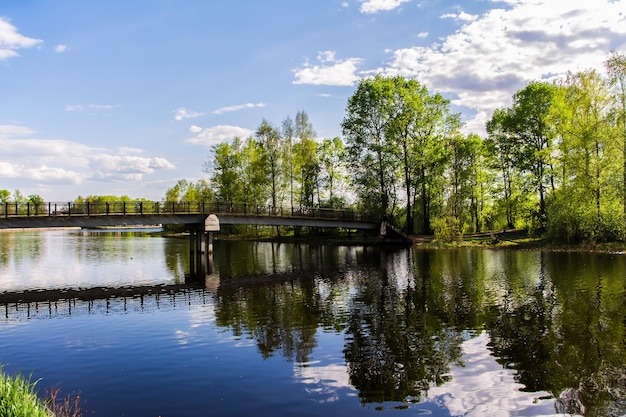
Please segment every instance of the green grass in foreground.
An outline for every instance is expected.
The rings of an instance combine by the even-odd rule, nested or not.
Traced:
[[[53,415],[35,393],[35,388],[37,381],[33,382],[21,375],[9,376],[5,375],[0,368],[0,417],[51,417]]]

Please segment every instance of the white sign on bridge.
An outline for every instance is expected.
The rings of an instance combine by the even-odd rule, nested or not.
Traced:
[[[218,217],[214,214],[210,214],[205,220],[205,223],[204,228],[205,232],[216,232],[220,231],[220,225]]]

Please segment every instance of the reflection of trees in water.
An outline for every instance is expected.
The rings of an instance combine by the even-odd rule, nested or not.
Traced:
[[[408,401],[418,401],[425,397],[431,384],[439,385],[447,381],[450,364],[459,362],[461,355],[462,332],[451,324],[464,322],[474,315],[469,297],[459,297],[457,284],[460,277],[453,274],[432,273],[445,265],[427,253],[419,254],[413,258],[410,251],[405,251],[403,259],[394,258],[392,262],[383,261],[387,267],[381,270],[371,270],[357,284],[357,294],[351,299],[347,344],[344,352],[349,366],[351,383],[359,390],[361,402]],[[398,273],[398,269],[409,276],[403,281]],[[448,303],[454,299],[459,303]]]
[[[588,416],[614,416],[626,414],[626,370],[624,284],[624,262],[613,259],[608,262],[601,255],[567,254],[552,255],[542,254],[538,285],[532,287],[528,286],[526,298],[510,296],[504,303],[496,308],[497,313],[489,326],[492,340],[491,347],[498,360],[506,366],[517,370],[516,379],[530,391],[547,390],[557,398],[557,411],[562,413],[581,414]]]
[[[332,331],[342,332],[345,321],[344,306],[349,294],[350,285],[347,276],[351,274],[356,264],[368,264],[367,250],[341,247],[319,247],[302,245],[238,242],[220,242],[223,246],[215,252],[215,266],[221,278],[216,300],[216,318],[218,325],[230,327],[236,337],[254,339],[263,357],[267,358],[279,352],[286,358],[300,362],[307,362],[317,343],[316,335],[319,327]]]
[[[351,384],[356,388],[363,403],[394,401],[421,401],[431,387],[447,382],[451,364],[462,365],[461,343],[469,334],[486,330],[490,337],[489,347],[499,364],[516,371],[515,379],[530,392],[550,392],[556,399],[557,412],[583,414],[588,416],[623,415],[626,411],[626,338],[625,259],[609,259],[596,255],[452,250],[351,253],[349,258],[336,252],[309,252],[307,247],[284,246],[275,248],[264,262],[278,262],[279,267],[261,270],[261,277],[241,280],[236,269],[229,268],[230,278],[221,280],[216,301],[217,324],[230,328],[237,337],[254,339],[264,358],[280,353],[291,360],[307,362],[317,344],[317,332],[320,327],[345,335],[344,353]],[[242,272],[249,266],[246,260],[238,267]]]

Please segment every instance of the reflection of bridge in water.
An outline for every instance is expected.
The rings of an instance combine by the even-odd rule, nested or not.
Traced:
[[[269,283],[278,283],[301,278],[312,278],[316,274],[305,271],[220,279],[219,274],[204,275],[204,281],[189,277],[184,284],[162,284],[138,286],[72,288],[42,289],[34,289],[19,291],[0,292],[0,317],[7,319],[26,319],[59,317],[86,314],[121,314],[183,308],[213,304],[213,300],[217,295],[219,287],[236,287],[262,285]]]
[[[219,278],[215,277],[208,277],[206,283],[164,284],[147,286],[75,288],[61,289],[30,290],[0,293],[0,315],[6,319],[43,318],[84,314],[110,314],[149,311],[160,309],[173,309],[198,305],[206,305],[211,301],[217,290]]]

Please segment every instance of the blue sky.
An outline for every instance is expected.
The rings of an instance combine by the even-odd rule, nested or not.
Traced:
[[[276,126],[302,109],[307,112],[319,138],[340,137],[346,103],[360,79],[377,74],[400,75],[416,79],[450,99],[454,110],[462,113],[466,131],[484,134],[484,124],[495,108],[510,105],[512,94],[532,80],[553,79],[567,72],[601,67],[611,49],[626,53],[626,0],[456,0],[274,0],[270,1],[166,0],[38,0],[18,1],[0,0],[0,189],[40,195],[47,201],[70,201],[80,195],[127,195],[158,200],[180,179],[196,180],[205,176],[202,164],[210,159],[210,145],[253,133],[264,118]]]

